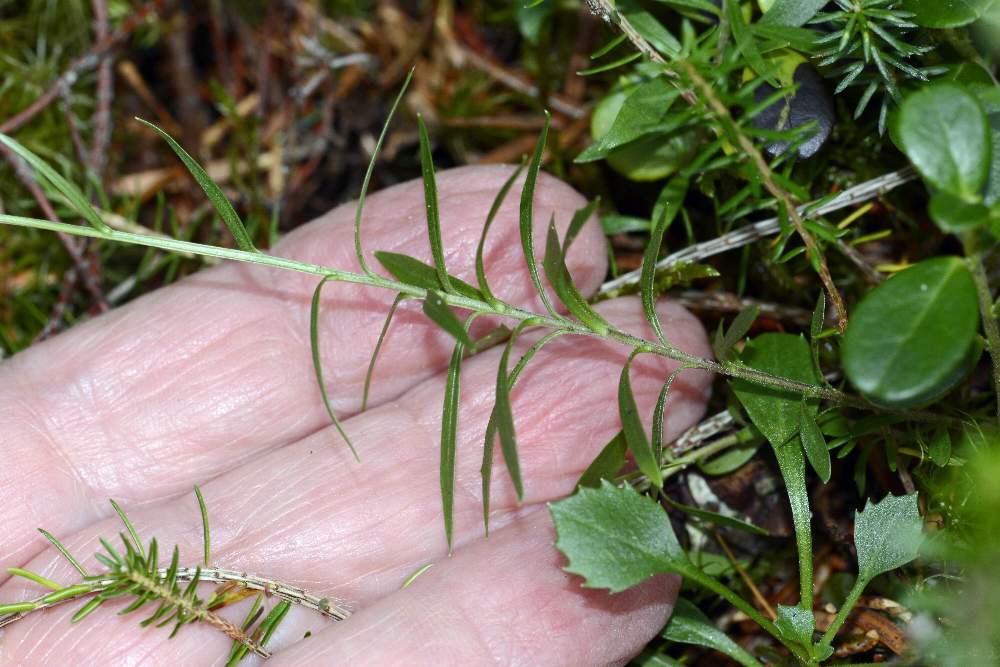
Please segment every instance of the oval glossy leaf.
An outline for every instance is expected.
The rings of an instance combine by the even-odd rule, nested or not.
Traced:
[[[952,28],[968,24],[978,19],[987,10],[994,0],[903,0],[901,9],[913,13],[913,20],[921,26],[933,28]]]
[[[970,355],[979,349],[975,344],[979,323],[977,295],[971,274],[962,260],[955,257],[941,257],[924,261],[897,274],[871,291],[854,310],[844,338],[843,365],[848,378],[855,387],[875,402],[897,406],[918,405],[942,396],[964,376],[970,365]]]
[[[897,134],[900,147],[923,177],[934,187],[968,199],[975,198],[986,181],[991,159],[991,139],[986,115],[976,98],[959,85],[943,83],[926,87],[906,98],[901,107],[897,123]]]

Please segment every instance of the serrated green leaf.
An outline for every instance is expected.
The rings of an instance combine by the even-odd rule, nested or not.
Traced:
[[[430,290],[439,290],[443,289],[438,273],[435,268],[415,258],[402,254],[385,251],[378,251],[374,252],[376,258],[388,272],[400,282]],[[478,289],[456,277],[449,275],[449,281],[453,291],[458,294],[467,298],[479,300],[483,299],[483,295]]]
[[[675,604],[670,619],[660,636],[669,641],[707,647],[723,653],[745,667],[760,667],[761,663],[716,626],[699,608],[687,599],[679,598]]]
[[[775,625],[786,639],[809,648],[813,642],[813,636],[816,624],[815,617],[812,611],[796,606],[778,605]]]
[[[242,221],[230,202],[221,189],[211,178],[208,174],[169,134],[150,122],[137,118],[137,120],[157,132],[168,144],[201,187],[215,208],[223,222],[230,231],[238,248],[246,252],[259,252],[255,247]]]
[[[97,230],[110,234],[113,230],[104,221],[85,195],[73,184],[57,172],[41,158],[12,138],[0,132],[0,142],[29,164],[35,172],[40,183],[48,189],[53,189],[61,194],[75,211]]]
[[[831,458],[827,444],[814,416],[807,409],[803,402],[800,417],[800,436],[803,448],[810,464],[824,484],[828,483],[832,474]]]
[[[611,480],[624,465],[627,448],[627,443],[623,431],[619,431],[608,443],[595,458],[581,476],[577,483],[577,487],[598,488],[603,480]]]
[[[904,496],[887,496],[878,503],[867,502],[864,510],[856,514],[854,537],[859,567],[859,579],[867,583],[879,575],[901,567],[917,558],[923,537],[923,524],[918,508],[917,493]]]
[[[881,404],[905,407],[927,403],[943,395],[965,376],[979,352],[977,340],[980,319],[976,289],[970,272],[964,262],[956,257],[938,257],[923,261],[896,274],[869,292],[851,315],[843,343],[842,354],[845,373],[853,385],[870,399]]]
[[[639,469],[650,481],[656,488],[661,488],[663,483],[662,473],[659,462],[656,458],[641,421],[631,384],[629,373],[634,355],[629,358],[623,368],[620,377],[618,393],[619,414],[626,440]]]
[[[442,329],[468,348],[474,348],[474,343],[458,318],[444,300],[443,296],[435,290],[428,290],[422,305],[423,313]]]
[[[989,125],[984,111],[977,99],[963,87],[952,83],[939,83],[924,87],[906,98],[899,111],[896,133],[900,147],[923,177],[936,188],[971,201],[978,197],[987,177],[991,161],[991,139]]]
[[[687,573],[695,569],[677,540],[669,519],[663,509],[652,500],[629,487],[619,488],[603,480],[599,489],[580,488],[576,495],[549,505],[557,533],[556,547],[569,558],[566,571],[583,576],[587,587],[609,589],[614,592],[623,591],[657,574],[668,572]]]
[[[549,225],[547,236],[543,266],[546,275],[554,290],[569,312],[576,317],[587,327],[598,334],[603,336],[609,329],[609,324],[592,308],[573,283],[565,263],[558,236],[553,219]]]

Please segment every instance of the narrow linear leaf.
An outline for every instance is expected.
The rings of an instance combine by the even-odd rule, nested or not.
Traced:
[[[603,480],[611,480],[624,465],[627,448],[627,443],[623,431],[619,431],[608,443],[595,458],[581,476],[577,483],[577,487],[598,488]]]
[[[392,276],[402,282],[427,289],[439,290],[443,289],[437,270],[433,267],[415,258],[402,254],[384,251],[377,251],[373,254]],[[483,294],[473,286],[453,276],[448,276],[453,292],[468,298],[479,300],[483,299]]]
[[[571,245],[579,234],[583,227],[591,218],[597,210],[600,204],[600,197],[597,197],[575,212],[567,229],[562,245],[562,249],[564,257],[568,254]]]
[[[199,486],[195,484],[194,488],[201,516],[203,532],[203,553],[205,566],[208,568],[211,554],[211,545],[210,528],[207,507],[201,490]]]
[[[660,194],[654,213],[654,222],[649,240],[643,258],[640,281],[641,299],[646,317],[661,344],[670,348],[655,308],[656,298],[658,294],[656,283],[656,265],[665,233],[680,210],[688,190],[688,178],[679,175],[672,178]]]
[[[519,229],[523,255],[527,264],[532,281],[546,309],[550,314],[555,315],[555,311],[547,293],[541,282],[534,251],[533,234],[533,206],[535,189],[544,151],[552,115],[545,111],[545,121],[529,165],[521,195]]]
[[[287,615],[291,607],[291,603],[286,600],[282,600],[274,607],[262,623],[259,629],[263,633],[258,643],[262,647],[266,646],[273,635],[277,628]]]
[[[57,591],[62,590],[63,586],[39,574],[17,567],[8,567],[7,572],[12,575],[21,577],[27,579],[47,588]]]
[[[106,234],[111,234],[113,230],[103,220],[85,195],[73,184],[57,172],[47,163],[34,153],[9,136],[0,133],[0,142],[29,164],[35,172],[41,184],[57,191],[65,198],[72,208],[94,228]]]
[[[675,501],[668,497],[664,496],[664,498],[671,507],[687,514],[720,527],[733,528],[755,535],[762,536],[769,536],[768,532],[762,528],[744,520],[680,503]]]
[[[727,330],[713,350],[717,359],[721,361],[728,360],[735,346],[750,330],[759,315],[760,309],[759,305],[753,304],[743,309],[734,319]]]
[[[652,432],[652,444],[654,459],[658,462],[663,461],[663,431],[665,419],[665,404],[670,390],[676,378],[687,367],[681,367],[673,372],[664,383],[662,387],[655,406],[653,415]]]
[[[442,412],[439,471],[444,523],[449,552],[451,553],[453,545],[453,515],[456,466],[457,432],[459,414],[460,384],[460,376],[465,346],[460,339],[454,347],[447,373]],[[466,333],[475,318],[474,314],[467,319],[464,329]]]
[[[38,528],[38,530],[60,553],[83,577],[89,576],[88,572],[80,563],[56,537],[44,529]]]
[[[571,314],[578,318],[580,322],[599,335],[605,335],[611,325],[592,308],[573,283],[564,260],[563,253],[553,219],[549,224],[543,265],[546,275],[560,299]]]
[[[447,292],[451,292],[452,288],[449,276],[446,269],[441,232],[435,173],[427,129],[422,117],[418,114],[418,125],[419,133],[421,170],[424,187],[428,235],[435,267],[442,288]]]
[[[487,425],[481,469],[484,525],[487,536],[489,532],[489,518],[491,483],[494,454],[494,445],[497,435],[497,409],[495,405]],[[534,343],[518,361],[508,376],[508,393],[516,384],[523,370],[534,356],[550,341],[566,333],[566,330],[553,330]],[[517,338],[520,334],[531,323],[529,319],[520,325],[511,333],[511,338]],[[516,448],[513,455],[516,457]]]
[[[485,244],[488,233],[493,222],[514,183],[523,171],[525,166],[523,161],[504,183],[493,201],[478,242],[475,261],[476,265],[477,282],[481,293],[486,302],[495,307],[500,302],[493,294],[489,287],[485,269],[484,256]]]
[[[213,205],[232,235],[239,249],[248,252],[259,252],[255,247],[242,221],[230,202],[221,189],[211,178],[208,174],[170,135],[155,125],[140,118],[135,119],[157,132],[169,145],[201,187]]]
[[[810,464],[824,484],[828,483],[832,474],[831,460],[829,450],[824,437],[816,421],[816,417],[806,409],[806,403],[803,401],[800,418],[800,436],[805,454]]]
[[[745,22],[739,0],[724,0],[726,16],[729,22],[730,29],[737,47],[751,68],[759,75],[771,79],[769,69],[758,48],[749,25]]]
[[[367,407],[375,365],[395,313],[401,303],[408,297],[400,292],[395,298],[388,312],[384,323],[377,340],[366,372],[360,411],[364,412]]]
[[[310,317],[310,341],[314,370],[325,408],[334,426],[346,443],[355,459],[360,462],[360,459],[350,439],[343,428],[332,407],[323,374],[319,335],[319,321],[320,299],[323,286],[333,277],[328,275],[323,277],[315,289],[312,299]]]
[[[361,187],[356,208],[354,224],[354,238],[357,261],[365,274],[372,275],[371,271],[364,256],[361,237],[362,214],[368,191],[375,167],[390,126],[400,103],[408,89],[412,79],[415,68],[411,68],[401,88],[390,109],[371,156]]]
[[[140,539],[136,530],[124,511],[113,498],[108,500],[126,528],[136,549],[140,556],[145,557],[145,552]]]
[[[75,624],[82,620],[87,616],[98,608],[104,601],[101,597],[95,597],[89,601],[74,614],[71,618],[71,623]]]
[[[422,306],[424,314],[436,324],[468,348],[474,348],[474,343],[458,318],[444,300],[443,296],[438,291],[428,290]]]
[[[659,462],[656,458],[639,416],[637,407],[629,376],[631,365],[636,353],[634,352],[624,366],[620,378],[618,392],[619,413],[626,440],[640,471],[658,488],[662,488],[663,480]]]
[[[496,386],[496,394],[494,412],[496,416],[496,426],[499,433],[502,453],[519,501],[523,498],[523,481],[521,475],[514,423],[510,398],[510,385],[507,373],[508,362],[510,353],[516,338],[513,334],[504,349],[498,367]],[[492,447],[492,439],[487,443]]]

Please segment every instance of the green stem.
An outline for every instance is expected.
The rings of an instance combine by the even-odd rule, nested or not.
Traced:
[[[968,265],[971,271],[977,293],[983,326],[992,362],[994,389],[996,396],[997,416],[1000,420],[1000,328],[993,314],[993,297],[984,265],[982,253],[975,248],[975,244],[970,238],[966,238],[964,243],[966,251]]]
[[[858,577],[855,583],[831,624],[822,637],[820,642],[820,646],[826,646],[830,645],[841,627],[842,627],[868,582]]]
[[[648,341],[613,327],[601,335],[578,322],[535,313],[501,303],[494,305],[483,300],[452,293],[442,293],[442,298],[448,305],[474,312],[509,317],[521,321],[532,320],[535,325],[581,335],[609,339],[640,351],[672,359],[696,369],[706,370],[720,375],[744,379],[754,383],[828,401],[837,405],[902,415],[913,421],[950,421],[948,417],[917,411],[877,408],[865,400],[847,395],[837,390],[778,377],[732,362],[720,363],[688,354],[672,346]],[[387,289],[418,299],[426,298],[427,289],[377,275],[365,275],[262,253],[219,247],[162,237],[118,231],[106,232],[89,227],[11,215],[0,214],[0,224],[37,229],[155,248],[173,252],[251,263],[325,277],[331,280]]]
[[[809,663],[810,659],[804,648],[797,644],[786,640],[773,622],[766,617],[739,595],[720,582],[693,566],[690,571],[683,572],[684,576],[706,588],[723,598],[750,618],[782,644],[802,663]]]

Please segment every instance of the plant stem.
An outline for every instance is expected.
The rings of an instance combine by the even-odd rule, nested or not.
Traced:
[[[561,330],[574,334],[608,339],[640,351],[672,359],[692,368],[741,379],[808,397],[829,401],[837,405],[896,414],[918,421],[950,421],[949,417],[918,411],[878,408],[864,400],[830,388],[808,384],[772,375],[732,362],[720,363],[686,353],[672,346],[646,340],[613,327],[602,335],[575,321],[535,313],[503,303],[492,304],[452,292],[441,295],[446,304],[474,312],[508,317],[522,321],[532,320],[532,325]],[[391,290],[409,297],[424,299],[428,293],[426,289],[377,275],[365,275],[267,254],[213,246],[164,237],[113,230],[106,232],[90,227],[12,215],[0,214],[0,224],[39,229],[156,248],[168,251],[245,262],[305,273],[338,281]]]
[[[973,240],[967,237],[964,243],[966,251],[968,264],[976,287],[983,327],[992,361],[994,389],[996,395],[997,417],[1000,421],[1000,328],[993,314],[993,298],[983,261],[983,253],[976,248]]]
[[[831,624],[826,631],[820,641],[820,646],[826,646],[830,645],[840,628],[842,627],[868,582],[858,577],[855,583]]]
[[[725,599],[759,625],[782,644],[802,663],[809,663],[809,657],[802,647],[785,639],[780,632],[775,624],[744,599],[726,586],[712,577],[706,574],[696,567],[692,567],[690,571],[684,571],[683,575],[715,593]]]

